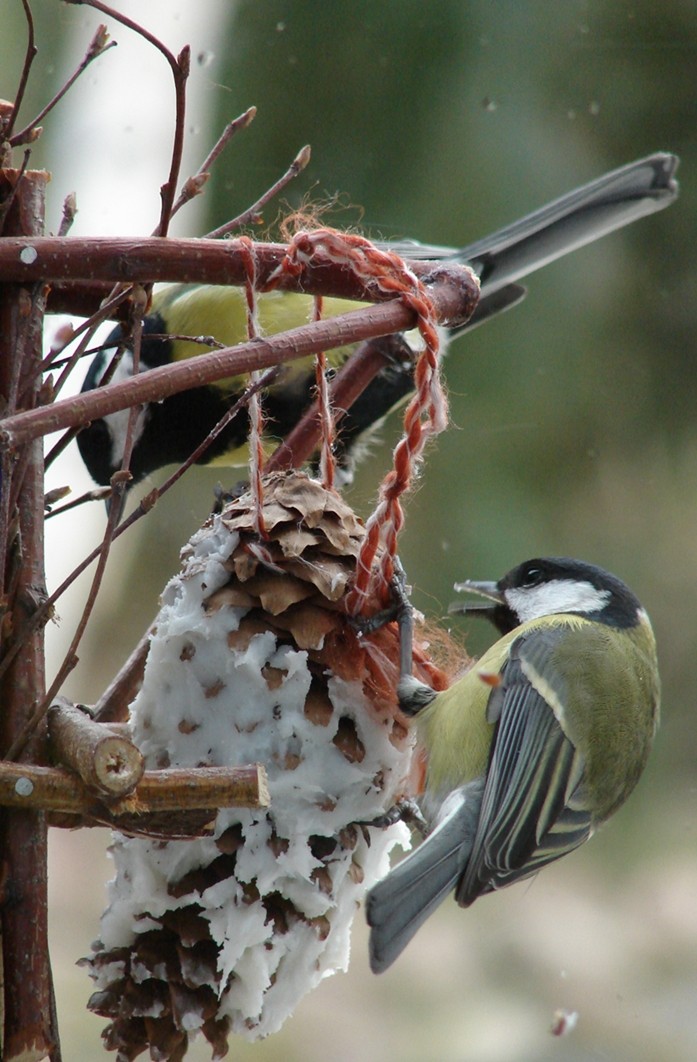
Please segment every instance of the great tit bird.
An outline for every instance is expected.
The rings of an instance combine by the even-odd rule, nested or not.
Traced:
[[[449,334],[451,338],[518,302],[526,292],[516,281],[560,256],[672,203],[678,193],[674,175],[678,161],[674,155],[658,153],[616,170],[560,198],[493,235],[459,249],[406,242],[382,244],[407,258],[461,261],[471,266],[481,279],[481,299],[473,318],[464,327]],[[205,353],[211,347],[182,338],[154,338],[166,334],[177,337],[214,336],[219,343],[230,346],[246,339],[245,297],[240,288],[206,285],[172,285],[156,293],[146,320],[140,354],[141,370]],[[237,377],[179,394],[141,408],[137,415],[130,469],[134,483],[166,464],[184,462],[244,390],[247,378]],[[339,463],[346,466],[346,478],[350,478],[350,450],[357,437],[377,423],[413,390],[413,357],[406,347],[406,356],[385,368],[350,409],[341,424]],[[313,397],[314,373],[312,358],[288,364],[263,396],[268,436],[281,440],[294,425]],[[106,485],[122,464],[128,409],[95,421],[78,434],[78,445],[87,468],[97,483]],[[262,333],[273,334],[308,322],[312,303],[310,295],[271,292],[258,296],[258,311]],[[202,458],[202,463],[245,464],[248,412],[243,408]],[[89,368],[82,391],[98,387],[116,350],[125,340],[121,326],[116,327]],[[324,299],[324,314],[329,317],[357,307],[355,303],[339,299]],[[132,354],[127,350],[113,378],[119,380],[132,373]],[[350,347],[329,353],[334,368],[347,358]]]
[[[620,579],[593,565],[566,558],[531,559],[513,569],[497,582],[463,582],[455,587],[482,595],[487,602],[455,606],[453,610],[489,618],[502,636],[451,688],[438,694],[408,675],[399,684],[403,710],[416,714],[417,739],[426,754],[425,794],[420,806],[433,832],[368,893],[371,969],[378,974],[390,966],[430,914],[452,890],[463,908],[483,894],[528,877],[583,843],[628,798],[646,763],[659,719],[659,681],[655,642],[649,619],[636,597]]]

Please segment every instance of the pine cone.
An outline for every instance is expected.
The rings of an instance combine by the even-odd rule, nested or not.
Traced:
[[[408,847],[408,831],[402,823],[386,828],[360,825],[381,815],[407,792],[412,742],[395,701],[398,638],[393,624],[360,638],[343,611],[365,529],[342,499],[299,472],[270,476],[264,486],[265,539],[255,532],[251,497],[247,494],[210,519],[182,552],[183,568],[164,591],[141,690],[130,708],[133,736],[149,767],[266,764],[272,801],[269,810],[221,809],[211,837],[169,841],[115,835],[112,852],[117,870],[93,955],[85,961],[97,986],[89,1008],[111,1019],[103,1039],[123,1062],[149,1048],[151,1059],[183,1059],[191,1035],[202,1033],[212,1045],[213,1058],[223,1058],[231,1031],[252,1040],[278,1030],[302,997],[330,973],[348,967],[350,925],[364,892],[388,871],[389,851],[397,844]]]

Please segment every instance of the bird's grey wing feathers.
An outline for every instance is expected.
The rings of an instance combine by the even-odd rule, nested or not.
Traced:
[[[409,855],[369,892],[366,904],[366,918],[371,927],[370,946],[370,965],[374,973],[382,972],[392,964],[423,923],[456,885],[469,856],[479,814],[483,783],[478,779],[452,794],[436,829]]]
[[[525,671],[526,663],[533,659],[544,674],[544,664],[565,632],[551,629],[534,631],[518,639],[502,672],[503,702],[493,745],[482,802],[482,807],[471,857],[458,885],[456,898],[465,907],[483,893],[528,876],[550,862],[583,843],[592,832],[592,819],[581,798],[583,790],[583,759],[565,734],[550,704],[531,684]]]

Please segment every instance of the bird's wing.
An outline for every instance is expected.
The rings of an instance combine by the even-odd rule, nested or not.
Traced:
[[[559,675],[541,692],[531,684],[526,669],[533,665],[537,674],[550,675],[548,664],[561,639],[575,636],[568,630],[537,628],[516,640],[502,674],[502,683],[491,696],[500,709],[485,786],[480,817],[470,860],[459,882],[456,895],[459,903],[465,907],[481,894],[523,878],[583,843],[592,831],[592,817],[584,803],[584,765],[582,757],[565,733],[559,707],[565,700],[564,677]]]

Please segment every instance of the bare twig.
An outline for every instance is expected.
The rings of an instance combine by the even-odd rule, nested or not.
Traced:
[[[110,497],[111,487],[99,487],[86,492],[62,506],[54,508],[55,501],[47,503],[46,520],[61,515],[81,505],[96,501],[105,501]],[[70,491],[71,487],[59,488],[67,492],[61,496],[66,496]]]
[[[281,191],[306,168],[310,161],[311,155],[310,145],[305,145],[298,153],[284,174],[251,206],[235,218],[207,234],[207,238],[220,238],[249,224],[258,224],[261,220],[261,211],[265,205]]]
[[[172,208],[171,216],[175,215],[179,209],[201,192],[210,175],[211,168],[232,137],[238,132],[247,128],[256,116],[257,108],[252,106],[242,114],[230,122],[224,129],[213,148],[194,175],[188,178]]]
[[[364,342],[339,371],[330,390],[330,403],[337,426],[346,413],[382,368],[388,365],[397,357],[413,357],[411,351],[404,351],[405,344],[399,335],[390,335]],[[321,433],[321,427],[318,404],[315,400],[266,462],[265,469],[267,473],[288,468],[298,468],[308,460],[317,449]]]
[[[49,469],[58,456],[62,453],[78,434],[79,428],[71,428],[62,435],[47,454],[45,458],[45,469]],[[55,510],[47,515],[54,515],[59,511],[75,507],[76,504],[81,504],[83,500],[93,500],[87,495],[82,495],[81,499],[73,501],[66,506],[61,510]]]
[[[161,198],[162,202],[160,220],[153,235],[166,236],[172,213],[172,208],[180,173],[185,127],[185,89],[190,67],[190,50],[187,45],[177,57],[153,34],[127,16],[99,0],[67,0],[67,2],[85,4],[120,23],[145,40],[158,50],[166,60],[172,73],[175,89],[175,131],[168,178],[161,190]]]
[[[116,40],[109,40],[105,25],[99,25],[79,66],[69,77],[63,88],[59,89],[53,97],[25,127],[9,139],[14,149],[21,143],[29,143],[36,138],[40,131],[38,123],[46,117],[56,104],[61,102],[66,93],[84,72],[92,61],[111,48],[116,48]]]
[[[99,25],[85,55],[77,68],[58,92],[22,130],[8,138],[11,146],[17,146],[35,140],[40,131],[38,124],[58,103],[65,95],[91,62],[105,52],[116,45],[115,41],[109,41],[105,26]]]
[[[57,235],[60,237],[66,237],[74,222],[77,211],[77,202],[75,192],[68,194],[64,200],[61,220]]]
[[[96,352],[99,348],[88,348],[82,343],[70,358],[61,362],[56,361],[67,347],[85,332],[90,340],[96,327],[105,321],[114,317],[116,310],[132,295],[132,287],[128,286],[120,290],[104,303],[76,328],[72,330],[67,340],[48,353],[41,364],[41,372],[45,373],[52,368],[65,368],[65,372],[58,380],[54,387],[54,393],[58,393],[63,386],[64,380],[72,371],[75,365],[82,357]]]
[[[27,24],[28,37],[23,65],[11,115],[3,132],[3,138],[10,138],[24,97],[32,64],[38,51],[35,40],[33,16],[28,0],[21,0]]]
[[[161,215],[160,220],[152,235],[166,236],[170,225],[182,161],[185,127],[186,99],[186,84],[190,71],[190,47],[185,45],[177,58],[176,66],[172,68],[175,88],[175,111],[176,115],[174,136],[169,175],[167,180],[161,189]]]
[[[93,708],[93,718],[99,722],[108,722],[125,721],[128,717],[128,708],[141,685],[153,628],[149,627],[114,678],[103,692]]]
[[[12,186],[0,202],[0,232],[4,231],[5,220],[12,206],[20,188],[24,175],[27,170],[29,162],[32,153],[27,149],[23,155],[23,160],[21,164],[17,178],[13,183]]]

